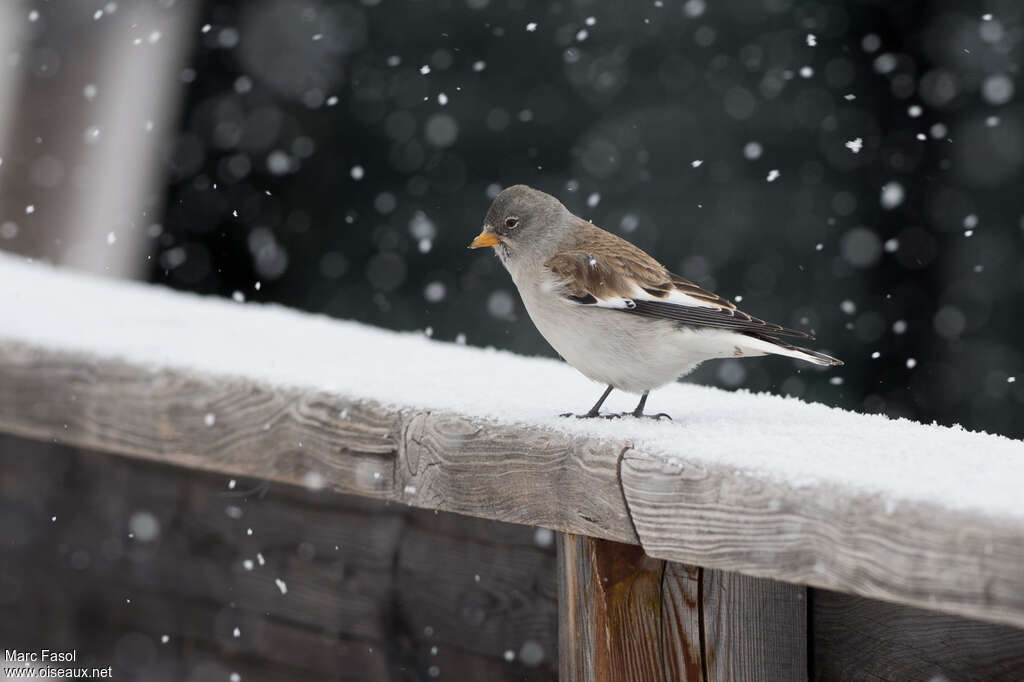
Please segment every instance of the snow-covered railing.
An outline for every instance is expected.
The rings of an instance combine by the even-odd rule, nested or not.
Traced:
[[[582,679],[601,661],[614,670],[617,654],[574,656],[574,647],[599,647],[581,630],[603,621],[593,617],[602,583],[650,571],[647,557],[715,570],[716,581],[734,580],[730,572],[829,589],[1024,628],[1024,444],[1002,437],[842,411],[789,399],[676,384],[652,395],[652,409],[674,415],[671,424],[630,419],[579,421],[555,415],[589,406],[595,387],[560,362],[433,341],[420,334],[400,334],[270,306],[241,304],[79,274],[0,256],[0,431],[189,467],[263,478],[562,531],[563,614],[563,672]],[[652,589],[665,591],[664,575],[677,575],[683,604],[687,580],[698,582],[705,597],[716,589],[703,575],[666,563]],[[800,606],[786,617],[799,632],[777,657],[786,658],[802,643]],[[626,410],[631,396],[612,396],[608,409]],[[676,656],[680,669],[690,664],[683,636]],[[761,595],[788,586],[762,581]],[[781,601],[792,606],[804,597],[797,590]],[[636,552],[601,540],[640,546]],[[622,574],[615,561],[635,569]],[[688,632],[682,616],[676,630]]]

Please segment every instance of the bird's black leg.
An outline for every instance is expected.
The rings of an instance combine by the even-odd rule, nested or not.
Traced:
[[[659,420],[664,417],[671,420],[671,417],[665,413],[660,413],[653,415],[645,415],[643,412],[649,392],[644,392],[636,408],[632,413],[634,417],[645,417]]]
[[[606,389],[597,402],[585,415],[576,415],[580,418],[594,418],[600,416],[599,411],[603,403],[606,399],[613,389],[613,385],[608,385]],[[565,413],[560,416],[566,417],[569,416],[573,416],[572,413]]]

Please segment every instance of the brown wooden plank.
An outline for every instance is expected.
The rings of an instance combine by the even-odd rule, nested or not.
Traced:
[[[949,680],[959,682],[1014,682],[1024,679],[1024,630],[966,619],[960,617],[823,590],[812,590],[812,605],[815,679],[839,682],[861,680]]]
[[[661,626],[661,582],[664,562],[649,559],[639,547],[581,536],[562,534],[559,541],[559,610],[559,659],[560,679],[564,682],[597,682],[607,680],[627,682],[667,682],[663,651],[663,646],[673,644],[663,640]]]
[[[922,504],[888,505],[878,497],[851,491],[811,486],[796,488],[725,467],[678,460],[672,462],[631,449],[625,453],[621,467],[623,489],[643,547],[652,557],[820,587],[1024,627],[1024,529],[1018,524],[965,511]]]
[[[661,616],[663,661],[667,680],[681,680],[705,682],[706,678],[702,643],[703,617],[702,610],[704,570],[698,567],[663,561]]]
[[[723,680],[745,682],[785,680],[795,682],[808,679],[806,604],[803,587],[721,571],[712,571],[650,558],[639,547],[579,536],[560,536],[559,571],[560,618],[559,623],[560,676],[563,681],[596,682],[606,680],[632,680],[653,682]]]

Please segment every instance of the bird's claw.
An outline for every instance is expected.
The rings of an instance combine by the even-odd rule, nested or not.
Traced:
[[[590,419],[594,418],[611,419],[616,419],[625,416],[625,414],[620,414],[616,413],[610,414],[590,413],[582,414],[576,414],[569,412],[561,413],[559,416],[564,418],[569,417],[573,417],[579,419]]]
[[[577,419],[591,419],[595,418],[608,419],[617,419],[631,416],[636,418],[651,419],[657,421],[664,419],[669,421],[673,421],[671,416],[666,413],[648,414],[638,414],[634,412],[615,413],[605,414],[596,413],[576,414],[569,412],[559,414],[560,417],[566,418],[573,417]]]
[[[641,418],[651,419],[659,421],[663,418],[669,421],[673,421],[671,416],[666,413],[648,414],[640,414],[632,413],[634,417]]]

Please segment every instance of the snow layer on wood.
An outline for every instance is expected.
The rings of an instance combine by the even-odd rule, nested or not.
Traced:
[[[647,410],[671,413],[674,423],[631,419],[581,421],[557,417],[562,411],[584,412],[602,391],[562,361],[525,357],[496,350],[467,347],[428,339],[421,333],[399,333],[268,305],[242,304],[174,292],[156,287],[94,277],[0,255],[0,338],[56,349],[121,358],[141,364],[244,377],[281,385],[305,387],[401,406],[447,410],[471,416],[633,442],[640,450],[666,457],[728,465],[795,486],[828,484],[853,492],[875,493],[888,511],[898,501],[926,501],[946,507],[1024,518],[1024,443],[999,436],[856,413],[771,395],[731,392],[690,384],[675,384],[653,393]],[[637,397],[614,391],[605,409],[619,412],[632,409]]]

